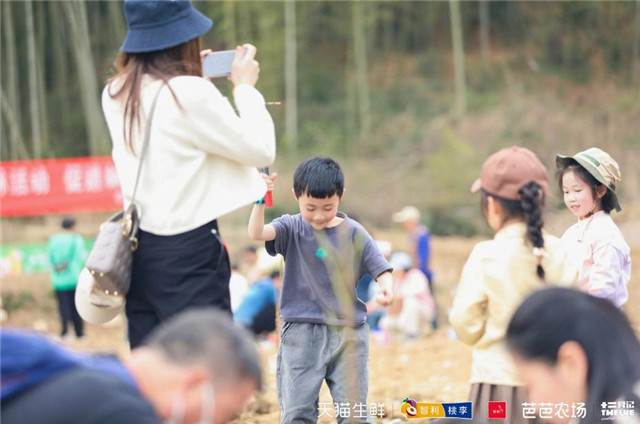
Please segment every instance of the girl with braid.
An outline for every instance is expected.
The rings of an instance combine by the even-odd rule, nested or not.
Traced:
[[[482,212],[487,223],[496,233],[494,239],[476,244],[464,267],[450,314],[450,322],[460,339],[473,347],[470,398],[473,402],[473,422],[489,422],[489,401],[506,401],[506,420],[491,420],[491,424],[531,422],[523,417],[522,403],[527,401],[523,381],[519,378],[505,343],[505,335],[510,318],[523,299],[536,290],[553,284],[568,287],[577,286],[577,268],[570,260],[559,239],[544,232],[542,215],[545,198],[548,192],[548,176],[545,168],[536,155],[528,149],[514,146],[501,150],[489,157],[483,165],[480,177],[472,186],[471,191],[481,193]]]
[[[616,184],[621,180],[621,173],[617,163],[610,155],[598,148],[591,148],[576,154],[572,157],[557,155],[556,159],[558,183],[563,194],[565,204],[578,221],[566,231],[562,237],[580,269],[580,288],[592,295],[610,300],[616,307],[621,308],[626,302],[628,298],[627,286],[631,276],[631,264],[630,249],[621,232],[610,216],[612,210],[621,211],[616,192]]]

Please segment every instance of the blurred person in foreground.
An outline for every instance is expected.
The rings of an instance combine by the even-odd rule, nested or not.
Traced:
[[[85,239],[75,231],[76,221],[74,217],[65,217],[61,223],[62,231],[55,234],[50,237],[47,244],[48,256],[51,267],[51,281],[56,295],[61,323],[61,330],[60,337],[64,340],[69,339],[68,328],[68,323],[72,321],[77,339],[84,339],[84,323],[75,306],[74,298],[79,276],[86,259]]]
[[[1,421],[5,424],[67,424],[72,423],[95,424],[117,424],[202,423],[221,424],[233,420],[242,410],[248,398],[261,387],[260,360],[254,343],[246,331],[234,325],[228,315],[210,308],[187,311],[173,317],[154,329],[142,345],[132,351],[130,357],[121,361],[111,356],[89,355],[71,351],[53,343],[41,335],[13,329],[2,329],[0,351],[2,384],[1,395],[2,404]]]
[[[108,82],[102,93],[102,106],[113,144],[112,155],[121,186],[125,209],[131,202],[149,113],[155,98],[157,103],[135,201],[140,215],[139,248],[134,252],[131,285],[126,304],[130,345],[133,349],[161,321],[189,307],[212,306],[231,313],[229,283],[231,271],[228,255],[218,228],[217,218],[263,197],[267,188],[256,168],[270,165],[275,160],[275,130],[263,97],[255,88],[260,71],[254,45],[237,46],[230,77],[237,114],[230,103],[212,83],[203,77],[202,58],[211,51],[201,49],[201,38],[213,25],[212,21],[196,10],[188,0],[172,1],[124,1],[124,12],[127,23],[127,34],[115,63],[117,73]]]
[[[547,421],[554,424],[565,424],[570,423],[591,424],[611,421],[618,424],[640,424],[640,343],[625,315],[608,300],[594,297],[579,291],[560,288],[550,288],[533,293],[518,308],[509,322],[506,335],[507,344],[513,356],[515,364],[528,389],[528,401],[537,406],[541,404],[567,405],[566,413],[553,414]],[[584,416],[576,419],[573,407],[582,404]]]

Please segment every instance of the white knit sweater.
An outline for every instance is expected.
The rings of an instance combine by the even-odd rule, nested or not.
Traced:
[[[170,85],[179,102],[179,106],[167,86],[160,93],[152,123],[151,134],[135,201],[141,211],[141,229],[159,235],[174,235],[188,231],[263,197],[267,187],[256,168],[270,165],[274,161],[276,148],[273,122],[265,107],[263,97],[253,86],[241,85],[234,88],[234,98],[239,116],[228,101],[213,84],[202,78],[190,76],[181,76],[170,79]],[[111,98],[108,91],[115,92],[115,87],[106,86],[102,95],[102,105],[113,143],[112,155],[121,185],[125,209],[130,204],[146,125],[146,117],[161,82],[145,75],[141,95],[142,125],[132,133],[136,156],[132,155],[125,145],[123,132],[124,120],[124,100]]]

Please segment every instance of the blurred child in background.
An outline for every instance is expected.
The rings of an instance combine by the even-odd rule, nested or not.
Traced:
[[[435,309],[434,303],[426,276],[418,269],[413,267],[411,256],[404,252],[396,252],[391,257],[390,264],[393,269],[394,285],[394,301],[380,322],[380,326],[390,331],[398,333],[407,339],[414,339],[422,334],[424,324],[431,322]]]
[[[422,272],[428,280],[429,290],[434,300],[434,275],[431,266],[431,234],[429,230],[425,225],[421,223],[421,214],[418,208],[411,206],[406,206],[392,216],[394,222],[401,223],[409,239],[411,250],[410,250],[414,266]],[[438,328],[438,317],[437,304],[434,302],[435,311],[432,315],[432,320],[431,324],[434,331]]]
[[[241,323],[256,335],[267,334],[276,330],[276,307],[278,300],[281,287],[281,275],[279,270],[274,270],[269,275],[254,283],[249,287],[247,292],[242,301],[233,315],[234,321]]]

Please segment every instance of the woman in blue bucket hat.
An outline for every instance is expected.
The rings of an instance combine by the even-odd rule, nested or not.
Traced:
[[[256,48],[249,44],[237,47],[230,77],[236,112],[229,102],[211,82],[202,76],[202,59],[209,51],[201,51],[201,37],[212,28],[213,22],[194,8],[189,1],[127,1],[123,2],[128,31],[115,63],[116,73],[108,82],[102,94],[102,106],[113,144],[112,154],[121,187],[125,209],[135,202],[140,218],[138,237],[139,247],[134,253],[131,286],[126,301],[130,346],[135,348],[149,332],[163,320],[189,307],[210,305],[230,312],[229,288],[230,267],[226,249],[218,231],[217,218],[261,198],[266,193],[266,185],[255,168],[271,165],[275,158],[275,135],[273,122],[265,107],[264,97],[254,88],[259,75],[259,63],[255,60]],[[138,167],[142,160],[144,164],[136,187]],[[147,146],[144,150],[146,128],[150,128]]]

